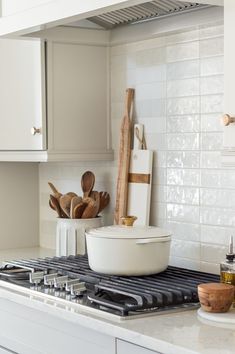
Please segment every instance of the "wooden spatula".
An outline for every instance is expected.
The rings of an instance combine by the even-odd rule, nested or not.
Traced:
[[[58,201],[59,199],[62,195],[63,194],[59,192],[54,185],[50,182],[48,182],[48,184],[52,191],[54,196]]]
[[[75,213],[75,208],[78,204],[82,203],[82,198],[78,196],[74,196],[71,200],[70,209],[70,217],[71,219],[75,219],[76,218]]]
[[[64,194],[66,195],[62,195],[59,200],[59,203],[62,210],[69,218],[70,216],[70,209],[71,201],[72,197],[70,195]]]
[[[126,92],[125,113],[121,123],[120,142],[119,146],[118,167],[118,174],[116,196],[116,203],[114,219],[114,224],[122,224],[121,217],[127,215],[127,209],[128,187],[128,179],[130,159],[131,145],[131,133],[132,127],[130,115],[131,115],[131,110],[133,102],[134,90],[129,88]]]

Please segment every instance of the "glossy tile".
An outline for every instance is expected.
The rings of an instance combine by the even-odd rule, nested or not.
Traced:
[[[234,227],[235,225],[235,212],[233,209],[221,208],[205,207],[201,207],[200,212],[200,220],[202,224],[206,224],[218,226],[225,226]]]
[[[200,109],[200,100],[199,96],[193,96],[191,97],[169,98],[167,101],[167,114],[170,115],[177,115],[194,114],[199,113]],[[203,104],[206,105],[206,102]]]
[[[200,191],[200,195],[201,205],[204,206],[220,207],[231,208],[235,209],[235,190],[220,189],[212,188],[202,188]]]
[[[200,243],[198,242],[194,242],[190,241],[186,242],[182,240],[173,239],[172,242],[171,248],[174,250],[174,257],[181,257],[199,261],[200,259]]]
[[[199,95],[199,78],[193,78],[189,79],[183,79],[179,80],[167,81],[167,97],[177,97],[190,96],[194,96]]]
[[[172,236],[174,239],[183,240],[186,242],[189,241],[195,241],[199,242],[200,240],[200,225],[198,224],[194,224],[179,222],[171,221],[167,221],[166,228],[172,232]]]
[[[223,74],[224,70],[224,59],[222,55],[220,56],[218,56],[206,58],[202,58],[200,61],[200,72],[201,76],[206,76],[210,75]]]
[[[199,152],[191,151],[168,151],[167,154],[166,159],[166,163],[167,167],[184,168],[199,168],[200,164],[200,154]]]
[[[199,188],[186,187],[178,186],[170,186],[166,187],[166,201],[169,203],[178,203],[194,205],[199,205]]]
[[[203,151],[210,150],[222,150],[223,148],[223,133],[221,132],[217,133],[210,132],[206,133],[201,133],[201,148]]]
[[[222,170],[218,169],[216,170],[202,170],[201,173],[201,184],[203,187],[222,188],[231,189],[235,189],[235,174],[234,170]]]
[[[221,123],[221,121],[222,111],[220,115],[220,113],[213,114],[215,113],[206,114],[202,114],[201,117],[201,131],[204,132],[221,132],[223,131],[223,127]]]
[[[199,134],[195,133],[186,133],[182,134],[167,134],[167,148],[170,150],[198,150],[199,148]]]
[[[198,169],[176,169],[168,168],[167,171],[167,184],[170,185],[183,186],[181,185],[188,186],[199,186],[200,184],[200,170]]]
[[[200,64],[199,59],[195,59],[197,60],[188,60],[177,62],[168,63],[167,66],[167,80],[174,80],[188,78],[198,77],[200,73]]]
[[[201,153],[201,168],[221,168],[221,153],[218,151],[214,152],[210,151],[211,152],[203,151]]]
[[[215,94],[219,94],[224,92],[224,79],[223,75],[213,75],[215,76],[210,76],[201,78],[200,81],[200,91],[201,95]]]
[[[194,59],[199,57],[199,41],[192,41],[192,42],[176,44],[177,45],[169,45],[166,49],[166,54],[167,62],[173,62],[177,61],[190,59]]]
[[[222,55],[223,55],[224,45],[223,36],[219,37],[203,40],[200,41],[200,58],[213,56]]]
[[[168,116],[167,119],[167,132],[171,133],[182,132],[199,132],[200,130],[200,116],[198,115],[192,115],[188,115],[172,116]]]
[[[211,244],[216,244],[225,246],[225,247],[229,245],[230,236],[235,233],[235,228],[226,228],[217,226],[205,225],[201,225],[201,242]]]
[[[207,95],[201,96],[201,113],[218,113],[223,112],[223,95],[221,94],[219,95]]]
[[[174,204],[168,203],[167,206],[167,216],[168,220],[172,220],[180,222],[197,223],[199,223],[199,207],[197,206],[186,205],[178,204]]]

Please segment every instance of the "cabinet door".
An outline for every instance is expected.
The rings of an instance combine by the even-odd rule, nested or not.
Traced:
[[[135,345],[131,343],[126,342],[121,340],[117,340],[117,354],[160,354],[159,352],[153,351],[140,346]]]
[[[108,50],[105,46],[91,45],[84,45],[59,42],[48,42],[47,48],[48,70],[48,152],[79,152],[83,153],[90,152],[96,154],[103,151],[107,151],[109,147],[108,86]]]
[[[235,116],[235,98],[234,94],[235,76],[235,44],[234,40],[235,26],[234,18],[235,16],[235,0],[225,0],[224,3],[224,66],[225,84],[224,109],[225,113],[231,116]],[[232,123],[224,127],[224,148],[226,149],[235,150],[235,123]]]
[[[0,150],[41,150],[46,148],[45,125],[45,93],[44,86],[45,82],[44,77],[44,46],[41,41],[35,40],[24,40],[0,39],[0,122],[1,126],[0,133]],[[38,134],[32,135],[31,130],[34,127],[42,129],[42,134]]]

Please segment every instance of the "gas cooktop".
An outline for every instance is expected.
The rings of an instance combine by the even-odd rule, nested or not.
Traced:
[[[59,301],[102,316],[121,320],[159,314],[168,311],[180,311],[199,307],[198,306],[197,284],[209,282],[219,282],[219,277],[215,275],[176,267],[169,266],[165,272],[149,276],[133,276],[129,277],[104,275],[96,273],[89,268],[87,256],[69,256],[67,257],[58,257],[30,260],[22,260],[5,262],[0,270],[0,279],[5,286],[9,288],[14,289]]]

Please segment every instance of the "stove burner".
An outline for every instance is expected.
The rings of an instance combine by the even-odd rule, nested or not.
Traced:
[[[211,274],[175,267],[169,266],[166,271],[158,274],[147,276],[133,276],[129,277],[104,275],[93,272],[89,267],[87,257],[85,256],[70,256],[68,257],[59,257],[31,260],[22,260],[6,263],[4,267],[0,269],[0,279],[6,282],[14,284],[23,288],[32,290],[43,296],[50,296],[86,306],[90,308],[115,314],[126,318],[142,313],[156,313],[167,310],[195,308],[198,304],[197,285],[201,283],[210,282],[219,282],[219,277]]]

